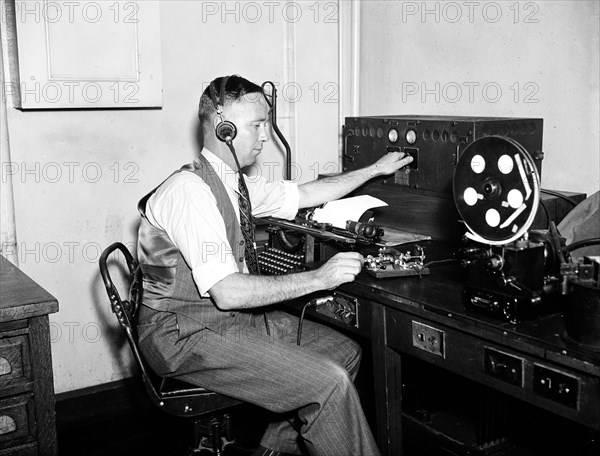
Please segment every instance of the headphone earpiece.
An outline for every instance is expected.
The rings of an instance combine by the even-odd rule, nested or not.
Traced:
[[[215,133],[218,139],[224,142],[233,141],[237,134],[237,130],[234,124],[229,121],[225,121],[221,120],[215,128]]]
[[[237,127],[230,121],[223,120],[222,112],[223,104],[223,100],[225,93],[227,81],[230,77],[228,76],[222,78],[221,85],[219,92],[217,93],[214,81],[210,83],[209,90],[212,102],[217,112],[217,116],[219,117],[219,122],[215,127],[215,135],[220,141],[227,142],[233,141],[237,134]]]

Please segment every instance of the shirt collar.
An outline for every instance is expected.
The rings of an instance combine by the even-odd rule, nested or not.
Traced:
[[[234,170],[220,158],[208,149],[204,147],[201,153],[210,164],[221,181],[226,185],[233,189],[237,193],[239,193],[238,186],[239,177],[237,172]]]

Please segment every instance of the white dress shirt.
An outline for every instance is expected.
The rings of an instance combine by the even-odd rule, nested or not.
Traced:
[[[207,184],[192,172],[180,172],[168,178],[148,200],[146,208],[146,217],[151,224],[164,230],[179,250],[190,268],[197,288],[202,296],[208,296],[207,292],[214,285],[229,275],[239,271],[228,240],[224,221],[218,209],[215,197]],[[285,219],[292,219],[297,214],[299,203],[299,194],[297,184],[287,181],[270,182],[259,176],[253,176],[246,179],[254,216],[259,217],[272,216]],[[238,174],[205,147],[201,152],[212,166],[224,185],[239,222],[238,191]],[[244,273],[248,271],[244,262]]]

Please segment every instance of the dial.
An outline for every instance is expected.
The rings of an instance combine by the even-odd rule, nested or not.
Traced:
[[[407,130],[405,137],[407,143],[412,145],[413,144],[416,142],[417,136],[416,132],[412,129],[408,129],[410,130]]]

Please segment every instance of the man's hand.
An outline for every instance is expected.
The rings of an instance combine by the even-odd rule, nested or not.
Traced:
[[[354,252],[343,252],[335,255],[316,271],[323,284],[323,289],[333,289],[344,283],[353,281],[361,270],[364,263],[364,258],[360,253]]]
[[[412,162],[413,158],[401,152],[390,152],[382,157],[375,163],[368,165],[367,167],[305,183],[298,186],[300,197],[299,208],[315,207],[327,202],[340,198],[344,196],[369,180],[375,177],[391,174]]]
[[[318,269],[305,272],[273,276],[244,274],[239,272],[230,274],[211,287],[208,291],[216,306],[223,311],[256,308],[297,298],[317,291],[334,289],[344,283],[353,281],[363,266],[364,259],[361,254],[354,252],[343,252],[335,255]]]
[[[402,152],[390,152],[382,157],[373,165],[375,169],[375,176],[379,176],[391,174],[395,172],[401,168],[407,165],[413,161],[413,157]]]

